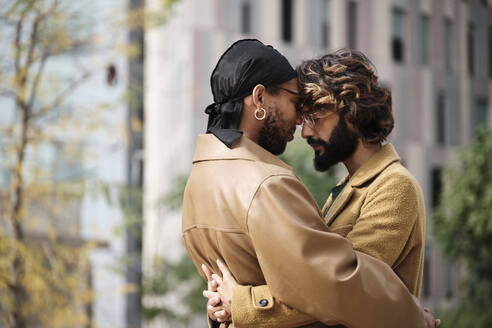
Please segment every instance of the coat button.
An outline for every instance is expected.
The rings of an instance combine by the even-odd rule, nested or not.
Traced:
[[[266,307],[268,304],[268,300],[266,299],[262,299],[259,301],[259,305],[262,307]]]

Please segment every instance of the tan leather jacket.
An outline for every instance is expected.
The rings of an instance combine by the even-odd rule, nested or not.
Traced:
[[[201,263],[208,265],[214,272],[219,273],[215,260],[221,258],[241,285],[258,285],[267,283],[272,295],[281,302],[312,316],[327,325],[342,324],[348,327],[425,327],[422,312],[404,285],[388,265],[367,255],[353,250],[351,243],[337,234],[331,233],[321,217],[319,209],[306,188],[285,163],[245,137],[238,139],[230,150],[213,135],[200,135],[198,140],[192,171],[185,190],[183,209],[183,236],[187,250],[199,272]]]
[[[347,238],[357,250],[381,260],[389,265],[407,287],[411,293],[418,297],[420,293],[423,270],[425,231],[425,216],[424,199],[419,184],[406,168],[401,165],[400,159],[393,146],[388,142],[354,173],[350,180],[346,177],[340,181],[338,185],[348,182],[333,203],[331,194],[322,210],[326,214],[324,218],[331,231]],[[250,328],[275,328],[279,327],[292,328],[308,322],[305,314],[285,306],[272,297],[267,286],[259,286],[251,287],[245,286],[235,290],[232,312],[235,328]],[[261,299],[269,299],[269,309],[257,305]]]

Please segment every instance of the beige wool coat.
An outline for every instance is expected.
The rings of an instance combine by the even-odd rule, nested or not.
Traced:
[[[400,163],[400,158],[391,144],[386,144],[376,153],[350,178],[346,177],[337,184],[347,183],[332,205],[332,194],[328,199],[323,209],[325,220],[331,231],[347,238],[353,245],[355,249],[388,263],[414,296],[419,296],[422,282],[425,234],[425,212],[422,192],[417,181]],[[276,301],[271,294],[267,286],[245,286],[235,290],[233,302],[233,319],[236,327],[298,327],[304,325],[308,320],[306,315]],[[268,299],[270,305],[268,309],[261,307],[258,302],[262,299]]]
[[[185,189],[183,208],[182,233],[187,250],[197,269],[202,275],[200,267],[202,263],[208,265],[215,273],[219,273],[215,260],[219,258],[228,266],[238,283],[253,286],[267,284],[272,296],[286,306],[292,307],[328,325],[342,324],[348,327],[362,328],[379,327],[424,327],[423,315],[419,305],[388,264],[355,250],[347,239],[329,231],[314,200],[306,188],[290,168],[278,158],[243,136],[229,149],[212,134],[199,136],[191,173]]]

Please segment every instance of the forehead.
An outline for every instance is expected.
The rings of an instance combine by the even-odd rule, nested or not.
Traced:
[[[294,92],[299,93],[299,88],[297,78],[294,78],[290,80],[281,84],[281,86],[290,90]]]
[[[326,104],[320,105],[314,104],[310,102],[306,102],[302,104],[301,112],[308,114],[319,114],[325,112],[337,112],[337,106],[334,104]]]

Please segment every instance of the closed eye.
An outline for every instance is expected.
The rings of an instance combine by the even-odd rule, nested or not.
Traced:
[[[300,111],[301,113],[304,106],[304,101],[301,99],[295,102],[295,107],[296,111],[300,113]]]

